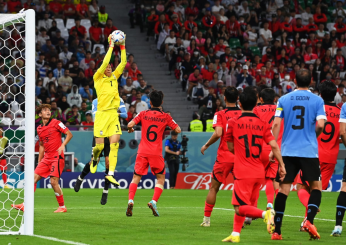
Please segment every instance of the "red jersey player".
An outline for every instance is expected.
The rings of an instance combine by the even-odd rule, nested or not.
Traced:
[[[265,170],[262,162],[260,159],[262,148],[264,142],[270,145],[275,156],[278,159],[280,167],[279,172],[281,178],[283,179],[286,173],[279,147],[275,140],[268,123],[263,121],[253,113],[253,109],[256,105],[257,101],[256,91],[252,87],[247,87],[239,97],[239,104],[242,110],[242,115],[228,120],[225,139],[229,149],[235,155],[234,160],[234,174],[235,178],[232,198],[232,202],[235,212],[232,234],[223,240],[225,242],[240,242],[240,232],[246,217],[255,218],[263,218],[265,223],[267,223],[267,230],[270,234],[273,233],[275,227],[274,222],[275,211],[272,209],[265,211],[261,210],[256,207],[260,189],[265,177]]]
[[[201,226],[208,227],[210,226],[210,216],[216,201],[216,196],[222,183],[226,185],[226,179],[229,173],[233,171],[234,159],[234,154],[228,151],[227,143],[224,138],[226,130],[227,121],[231,118],[241,115],[241,110],[236,105],[238,98],[238,90],[234,87],[227,87],[224,93],[224,98],[226,105],[226,109],[215,113],[213,121],[213,126],[215,130],[213,134],[206,144],[202,146],[201,151],[202,155],[207,150],[209,146],[213,144],[221,137],[219,147],[217,153],[217,157],[213,168],[212,175],[211,186],[209,191],[205,202],[204,217],[203,221]]]
[[[333,174],[337,161],[338,154],[339,150],[339,135],[340,128],[339,121],[341,109],[333,102],[335,96],[337,92],[337,89],[334,83],[326,81],[320,84],[319,88],[321,96],[324,101],[324,107],[327,118],[323,131],[318,138],[318,152],[320,165],[322,185],[322,189],[325,190],[328,188],[329,182]],[[300,171],[298,175],[297,186],[297,194],[301,202],[306,208],[306,212],[305,217],[307,217],[307,210],[308,203],[310,196],[310,191],[309,184],[304,178],[304,176]],[[301,231],[303,226],[305,219],[301,225]]]
[[[66,212],[68,211],[64,205],[63,193],[59,185],[60,176],[65,166],[64,155],[64,149],[73,136],[67,127],[60,121],[55,119],[51,119],[51,106],[48,104],[43,104],[38,107],[37,111],[43,122],[37,129],[40,144],[39,149],[38,165],[35,170],[34,179],[34,190],[36,190],[37,183],[40,179],[50,177],[51,185],[55,193],[59,206],[55,213]],[[11,206],[16,209],[24,211],[24,203],[16,205],[12,204]],[[65,134],[66,137],[63,143],[61,143],[61,133]]]
[[[151,171],[157,178],[157,182],[155,186],[154,194],[152,200],[148,203],[148,207],[152,210],[154,216],[159,216],[156,204],[163,190],[165,179],[165,165],[162,153],[162,139],[166,126],[168,126],[177,133],[181,132],[180,128],[169,114],[162,112],[159,107],[163,104],[163,92],[154,90],[149,94],[151,109],[139,113],[128,125],[128,133],[134,132],[133,127],[141,122],[142,130],[141,129],[142,135],[138,150],[134,169],[134,173],[132,181],[129,187],[129,197],[128,206],[126,212],[126,216],[132,216],[133,205],[133,201],[137,188],[142,176],[147,174],[149,165],[150,165]]]
[[[267,209],[273,209],[273,204],[275,189],[279,189],[274,186],[273,182],[276,177],[278,169],[278,161],[272,162],[269,159],[269,155],[271,151],[271,147],[268,144],[264,143],[262,147],[262,150],[260,158],[263,164],[264,164],[265,172],[266,193],[267,199]],[[269,123],[271,128],[273,122],[276,109],[276,105],[274,104],[275,94],[275,90],[267,88],[260,91],[259,98],[261,102],[261,105],[255,107],[253,111],[258,117],[264,121]],[[283,126],[282,124],[281,133],[278,139],[278,144],[280,148],[282,135]]]

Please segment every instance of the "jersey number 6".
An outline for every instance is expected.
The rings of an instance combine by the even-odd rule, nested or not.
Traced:
[[[158,128],[158,126],[154,125],[152,125],[148,127],[146,136],[148,140],[148,141],[152,142],[156,141],[157,137],[157,133],[154,131],[150,131],[153,127],[156,128]],[[150,135],[152,134],[154,135],[153,139],[150,139]]]

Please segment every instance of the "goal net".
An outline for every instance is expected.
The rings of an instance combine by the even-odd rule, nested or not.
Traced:
[[[0,137],[0,235],[9,234],[18,234],[33,235],[34,189],[34,165],[35,109],[35,13],[32,9],[15,14],[0,14],[0,124],[2,127],[3,137]],[[12,208],[10,204],[19,204],[25,202],[25,212],[20,211]]]

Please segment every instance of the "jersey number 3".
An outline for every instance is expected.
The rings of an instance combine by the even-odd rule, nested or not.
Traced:
[[[305,111],[305,107],[303,106],[294,106],[293,109],[293,111],[300,110],[300,115],[296,115],[296,119],[300,120],[300,124],[298,125],[292,125],[292,129],[295,130],[300,130],[304,128],[304,121]]]

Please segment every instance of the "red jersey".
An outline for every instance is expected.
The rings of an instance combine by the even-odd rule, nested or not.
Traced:
[[[225,142],[234,142],[234,151],[235,155],[234,162],[234,173],[235,179],[242,179],[265,178],[265,170],[262,162],[260,158],[261,153],[264,142],[268,144],[271,141],[275,139],[271,132],[271,128],[268,123],[263,121],[253,113],[243,113],[240,117],[229,119],[227,125],[227,133],[226,131]]]
[[[162,142],[163,134],[167,125],[173,130],[178,127],[178,126],[171,116],[161,111],[157,108],[153,108],[148,110],[140,112],[133,120],[136,124],[141,123],[142,128],[141,139],[138,150],[138,154],[146,154],[162,156]]]
[[[335,103],[331,103],[325,102],[325,112],[327,117],[327,121],[325,124],[324,130],[318,138],[318,148],[319,160],[320,162],[331,163],[335,164],[337,162],[337,158],[339,150],[339,123],[340,113],[341,109]]]
[[[49,6],[52,12],[57,13],[61,12],[63,9],[62,5],[60,3],[56,2],[51,2],[50,1]]]
[[[221,136],[220,143],[218,148],[216,161],[221,163],[222,162],[227,162],[234,163],[234,154],[229,151],[228,148],[227,143],[225,140],[227,121],[232,118],[241,115],[241,110],[237,107],[227,107],[227,108],[223,110],[216,113],[215,113],[213,121],[213,128],[218,127],[222,127],[223,131]]]
[[[112,26],[110,27],[106,26],[105,27],[103,31],[104,36],[107,37],[114,31],[119,29],[116,28],[118,27]]]
[[[39,139],[40,142],[43,142],[43,145],[45,149],[45,156],[54,155],[56,154],[58,149],[61,145],[62,144],[61,139],[61,133],[67,134],[65,133],[69,130],[61,121],[54,119],[50,119],[50,121],[45,125],[42,124],[37,127],[37,132]]]

